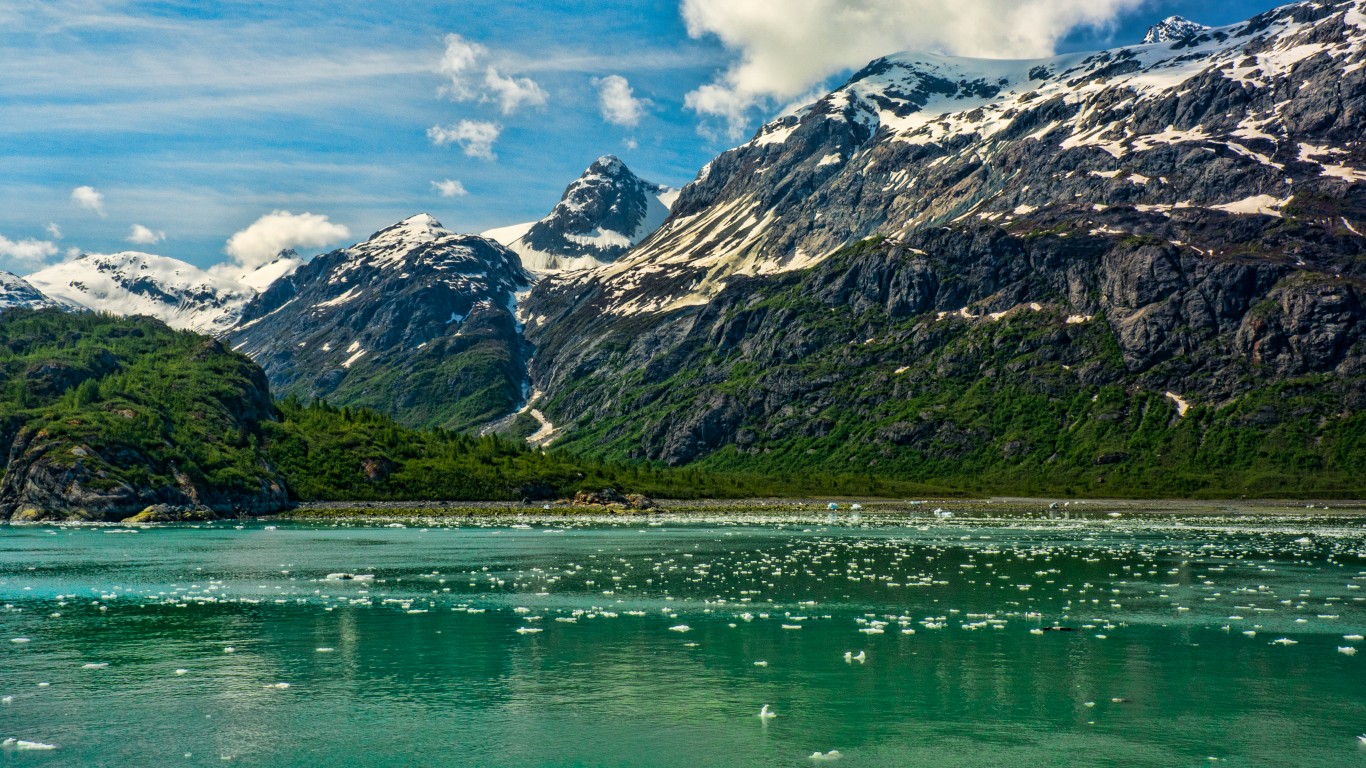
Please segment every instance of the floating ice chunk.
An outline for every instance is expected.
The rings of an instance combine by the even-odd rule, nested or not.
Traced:
[[[174,674],[178,676],[182,676],[188,674],[188,670],[181,668],[174,670]]]
[[[7,705],[11,705],[14,701],[14,697],[11,695],[0,698],[0,704]]]
[[[678,632],[682,633],[691,631],[691,627],[685,624],[681,624],[669,628],[670,631]]]
[[[316,653],[330,653],[334,652],[334,648],[328,647],[320,647],[316,649]]]
[[[1344,639],[1349,641],[1358,642],[1366,640],[1366,638],[1359,634],[1354,634],[1350,635],[1344,635]]]
[[[342,572],[340,573],[331,573],[326,576],[324,580],[331,581],[373,581],[375,575],[371,574],[355,574]]]
[[[235,653],[236,648],[232,647],[224,647],[223,652],[228,654]]]
[[[1278,645],[1287,646],[1298,644],[1298,642],[1287,638],[1282,637],[1275,640],[1270,643]]]
[[[837,750],[831,750],[831,751],[824,753],[818,751],[813,753],[810,757],[811,760],[821,762],[836,761],[842,758],[842,754]]]
[[[82,669],[93,670],[99,670],[107,668],[110,665],[106,662],[107,663],[87,663],[82,666]]]
[[[1345,647],[1338,647],[1337,650],[1340,654],[1351,656],[1355,656],[1358,650],[1354,647],[1347,646]]]
[[[22,637],[18,637],[11,639],[11,643],[18,644],[26,644],[31,642],[30,638]]]
[[[280,682],[272,684],[268,684],[264,687],[268,689],[285,690],[291,687],[289,683]]]
[[[48,751],[55,750],[59,747],[55,745],[12,738],[8,738],[0,743],[0,747],[20,751]]]
[[[767,667],[769,664],[769,662],[761,660],[759,661],[755,661],[752,665],[759,667]]]
[[[515,630],[518,634],[530,634],[539,633],[543,631],[543,630],[539,628],[522,627]]]

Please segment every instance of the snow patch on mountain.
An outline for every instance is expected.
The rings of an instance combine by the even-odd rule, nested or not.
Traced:
[[[9,272],[0,271],[0,311],[13,308],[43,309],[57,307],[70,308],[70,305],[55,300],[42,293],[31,284],[22,278]]]
[[[480,236],[498,243],[504,246],[510,246],[525,235],[538,222],[525,222],[517,224],[491,229],[480,233]]]

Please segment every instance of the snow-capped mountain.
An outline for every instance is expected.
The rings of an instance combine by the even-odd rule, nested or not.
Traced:
[[[43,309],[58,307],[68,308],[66,304],[51,299],[22,278],[8,272],[0,271],[0,311],[13,308]]]
[[[647,242],[604,270],[563,277],[576,292],[591,283],[602,287],[597,309],[617,313],[651,312],[706,302],[734,275],[770,274],[812,266],[846,244],[876,234],[890,235],[970,219],[1008,223],[1044,206],[1136,206],[1158,212],[1190,207],[1246,214],[1278,212],[1296,191],[1366,179],[1366,151],[1360,146],[1365,18],[1360,2],[1295,4],[1181,41],[1026,61],[979,60],[906,53],[875,60],[839,89],[796,112],[767,123],[751,141],[716,158],[683,190],[664,226]]]
[[[307,399],[326,397],[335,404],[374,407],[416,425],[464,427],[504,415],[523,399],[526,356],[515,315],[516,294],[528,288],[530,280],[514,253],[489,239],[450,232],[431,216],[420,214],[378,232],[364,242],[319,256],[263,292],[246,307],[239,325],[228,333],[235,348],[251,356],[265,369],[278,396],[295,395]]]
[[[827,96],[765,125],[750,141],[715,158],[685,187],[660,230],[611,265],[542,279],[521,306],[534,355],[531,386],[548,394],[541,407],[571,448],[684,463],[725,448],[724,467],[747,455],[776,469],[896,466],[905,478],[938,466],[1048,467],[1074,460],[1080,477],[1125,462],[1145,417],[1174,430],[1188,410],[1204,404],[1207,421],[1187,423],[1192,447],[1244,434],[1252,444],[1299,417],[1263,396],[1268,382],[1305,381],[1306,429],[1330,445],[1352,429],[1342,416],[1359,412],[1366,381],[1366,0],[1312,0],[1275,9],[1246,22],[1157,43],[1027,61],[978,60],[908,53],[877,59]],[[1065,436],[1087,429],[1117,449],[1068,460]]]
[[[1200,24],[1175,15],[1167,18],[1158,24],[1150,27],[1143,41],[1145,45],[1186,42],[1195,38],[1208,31],[1209,27]]]
[[[218,336],[236,324],[245,306],[261,291],[298,268],[303,262],[294,251],[285,251],[269,263],[253,270],[226,263],[206,270],[174,258],[138,252],[123,252],[112,254],[85,254],[75,259],[48,267],[28,276],[27,280],[49,296],[70,306],[125,316],[144,315],[159,319],[174,328]]]
[[[204,270],[178,259],[138,252],[123,252],[112,254],[87,254],[29,275],[27,280],[48,295],[77,306],[118,315],[146,315],[162,320],[172,327],[217,336],[234,325],[242,309],[257,294],[254,285],[265,285],[276,275],[297,267],[297,259],[281,258],[259,271],[237,274],[231,269]]]
[[[667,217],[678,191],[640,179],[620,159],[609,155],[596,160],[582,176],[569,185],[561,199],[549,215],[534,224],[509,227],[484,233],[489,237],[503,242],[520,255],[524,267],[538,273],[591,269],[614,261],[657,230]]]

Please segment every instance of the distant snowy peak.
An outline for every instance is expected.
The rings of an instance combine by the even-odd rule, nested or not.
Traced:
[[[1195,38],[1207,31],[1211,28],[1175,15],[1167,18],[1158,24],[1150,27],[1144,39],[1143,43],[1147,45],[1156,44],[1185,42]]]
[[[218,336],[235,324],[243,308],[257,293],[256,285],[266,286],[280,275],[297,267],[298,259],[284,256],[263,268],[235,274],[234,270],[222,267],[204,270],[177,259],[139,252],[123,252],[112,254],[87,254],[73,260],[52,266],[28,276],[29,283],[49,296],[76,306],[123,316],[142,315],[154,317],[175,328]]]
[[[0,311],[15,308],[42,309],[57,307],[67,307],[68,305],[54,300],[44,294],[24,279],[8,272],[0,271]]]
[[[582,176],[569,185],[561,199],[549,215],[533,225],[509,246],[522,257],[524,267],[536,272],[552,272],[589,269],[615,261],[636,245],[655,232],[668,216],[671,205],[678,191],[640,179],[618,158],[608,155],[596,160]]]

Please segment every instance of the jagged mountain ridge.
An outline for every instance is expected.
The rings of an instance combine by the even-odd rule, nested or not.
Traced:
[[[677,190],[640,179],[618,158],[608,155],[600,158],[569,186],[550,214],[532,225],[508,246],[520,256],[525,267],[539,273],[589,269],[613,262],[655,231],[667,217]]]
[[[415,426],[466,428],[495,419],[516,408],[524,396],[526,351],[514,313],[517,293],[527,289],[531,280],[512,251],[483,237],[451,233],[430,215],[420,214],[378,232],[364,242],[317,257],[255,298],[244,310],[241,322],[227,334],[235,347],[263,366],[277,395],[307,399],[326,398],[337,405],[369,406]]]
[[[1360,88],[1364,16],[1359,3],[1301,4],[1172,44],[1140,46],[1026,62],[990,61],[906,54],[876,60],[836,91],[800,111],[769,123],[749,142],[716,158],[682,192],[663,228],[625,258],[598,272],[563,277],[573,293],[596,292],[595,309],[615,313],[647,312],[705,302],[734,274],[763,274],[808,267],[843,246],[873,234],[891,235],[974,216],[1006,222],[1047,204],[1140,205],[1163,211],[1181,206],[1228,207],[1233,211],[1273,210],[1289,197],[1287,178],[1302,186],[1354,180],[1364,175],[1356,112],[1324,112],[1325,105]]]
[[[130,251],[111,254],[88,254],[41,270],[28,276],[27,280],[48,295],[69,305],[122,316],[145,315],[161,320],[174,328],[217,336],[235,325],[242,311],[258,292],[303,263],[292,251],[282,252],[275,260],[254,270],[245,270],[226,265],[205,270],[175,258]]]
[[[1364,401],[1362,332],[1366,206],[1362,113],[1366,108],[1366,16],[1361,2],[1306,2],[1180,41],[1030,62],[985,62],[905,54],[878,60],[815,105],[764,126],[752,141],[717,158],[685,189],[662,229],[613,266],[542,280],[525,303],[533,385],[547,393],[539,408],[567,435],[565,445],[603,454],[742,468],[884,471],[935,479],[925,472],[1020,473],[1099,491],[1120,476],[1135,489],[1155,477],[1213,473],[1240,463],[1290,483],[1297,460],[1352,478],[1360,453],[1328,451],[1351,432]],[[830,263],[832,253],[873,235],[887,238]]]

